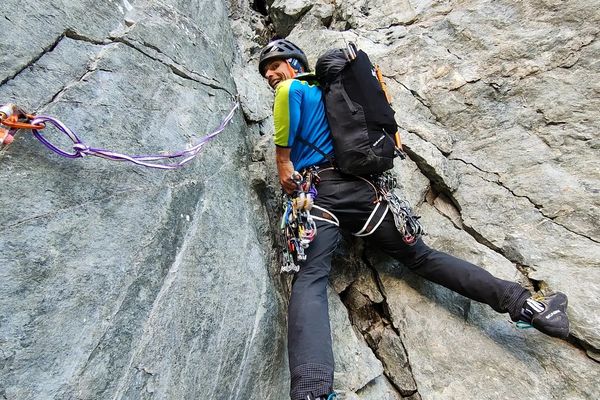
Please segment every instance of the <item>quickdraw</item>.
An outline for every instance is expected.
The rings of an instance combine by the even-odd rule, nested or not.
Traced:
[[[33,129],[40,130],[46,127],[42,124],[31,124],[30,121],[35,117],[32,115],[27,113],[15,105],[13,104],[7,104],[0,107],[0,124],[7,128],[0,127],[0,147],[8,145],[14,141],[14,136],[19,129]]]
[[[299,271],[298,261],[306,260],[306,256],[305,251],[314,238],[317,233],[317,229],[315,221],[310,213],[314,203],[317,193],[315,186],[318,182],[318,176],[316,170],[310,168],[303,176],[295,170],[291,177],[297,186],[297,190],[291,195],[284,195],[283,215],[281,220],[280,229],[285,241],[283,253],[283,263],[281,269],[281,273],[294,273]]]
[[[396,227],[401,234],[404,242],[409,245],[414,245],[421,236],[425,234],[423,227],[419,221],[420,217],[414,213],[410,204],[407,200],[402,200],[396,195],[394,190],[397,182],[395,177],[387,172],[376,177],[374,181],[380,193],[386,201],[393,214]]]
[[[75,133],[59,120],[53,117],[44,115],[35,116],[25,112],[14,104],[7,104],[0,107],[0,147],[8,145],[13,142],[15,133],[20,129],[30,129],[38,140],[48,148],[59,155],[68,158],[79,158],[87,155],[99,157],[115,161],[125,161],[147,167],[168,170],[179,169],[194,158],[195,158],[205,144],[213,139],[224,130],[233,117],[237,108],[239,108],[239,101],[236,100],[234,105],[227,115],[216,129],[198,141],[191,147],[181,151],[171,153],[142,155],[128,155],[104,149],[89,147]],[[56,146],[44,135],[40,131],[45,128],[48,123],[64,134],[73,142],[72,151],[64,150]],[[176,162],[168,162],[175,159],[180,159]],[[160,160],[165,163],[155,163]]]

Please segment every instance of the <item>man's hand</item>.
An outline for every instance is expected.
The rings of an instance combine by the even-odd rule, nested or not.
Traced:
[[[289,170],[292,172],[286,176],[286,175],[282,175],[282,173],[284,174],[288,171],[286,167],[286,172],[279,172],[280,176],[280,183],[284,190],[287,194],[291,194],[295,191],[299,189],[298,188],[297,184],[291,179],[291,173],[294,173],[293,168],[293,167]]]
[[[292,179],[292,175],[294,172],[294,168],[293,164],[290,159],[291,148],[276,147],[276,160],[279,178],[280,183],[282,187],[287,194],[292,194],[298,188],[296,183]]]

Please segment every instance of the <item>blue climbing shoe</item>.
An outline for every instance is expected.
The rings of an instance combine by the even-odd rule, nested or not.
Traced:
[[[315,397],[312,395],[307,395],[306,399],[309,400],[335,400],[336,398],[337,397],[335,392],[332,392],[331,394],[324,396]]]

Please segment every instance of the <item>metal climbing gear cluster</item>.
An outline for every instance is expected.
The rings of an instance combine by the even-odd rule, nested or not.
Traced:
[[[374,181],[380,193],[386,201],[393,214],[396,227],[401,234],[404,242],[409,245],[414,245],[421,236],[425,234],[423,227],[419,221],[420,217],[415,214],[410,204],[407,200],[402,200],[396,195],[394,190],[397,182],[395,177],[390,173],[385,173],[376,177]]]
[[[70,129],[58,119],[48,115],[32,115],[25,112],[14,104],[7,104],[0,107],[0,147],[10,144],[14,139],[15,133],[20,129],[30,129],[38,140],[55,153],[66,158],[78,158],[86,156],[94,156],[116,161],[125,161],[146,167],[167,170],[179,169],[197,156],[204,145],[221,133],[232,119],[239,105],[239,101],[236,100],[232,108],[216,129],[196,142],[193,146],[179,152],[142,155],[128,155],[104,149],[91,147],[87,145]],[[55,145],[40,131],[47,127],[49,124],[64,134],[73,142],[72,150],[64,150]]]
[[[281,272],[292,273],[299,271],[298,261],[306,260],[306,256],[305,251],[317,233],[317,229],[315,221],[310,212],[314,204],[314,200],[317,195],[316,185],[319,179],[316,169],[310,168],[303,175],[296,171],[292,175],[292,180],[297,184],[297,190],[291,195],[284,195],[284,210],[280,226],[280,229],[285,240],[285,244],[283,254],[283,264],[281,268]]]

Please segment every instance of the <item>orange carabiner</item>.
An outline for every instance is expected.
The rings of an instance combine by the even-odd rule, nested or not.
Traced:
[[[23,111],[14,104],[8,104],[0,107],[0,124],[8,127],[14,129],[30,129],[39,130],[44,129],[45,125],[43,124],[32,124],[28,122],[34,119],[36,117],[34,115],[28,114]]]
[[[32,124],[25,122],[19,121],[19,115],[13,115],[1,121],[2,125],[4,125],[14,129],[29,129],[40,130],[45,128],[45,124]],[[25,115],[26,120],[31,120],[35,117],[30,115]]]

